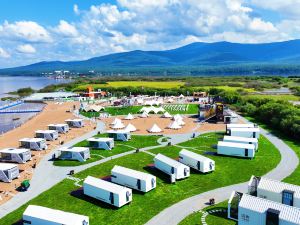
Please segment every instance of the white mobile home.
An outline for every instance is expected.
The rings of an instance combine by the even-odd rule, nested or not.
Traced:
[[[260,133],[260,129],[258,128],[229,128],[228,131],[228,135],[230,136],[234,136],[250,138],[257,138],[258,140]]]
[[[81,162],[83,162],[90,158],[90,152],[89,148],[85,147],[74,147],[70,148],[62,148],[59,150],[60,154],[59,155],[59,159],[64,160],[73,160]]]
[[[7,162],[25,163],[30,160],[31,160],[31,153],[29,149],[21,149],[11,148],[7,148],[0,151],[0,161]]]
[[[123,167],[119,166],[114,166],[114,167],[111,172],[111,176],[112,182],[143,192],[147,192],[155,188],[156,186],[156,177],[150,174],[138,171]]]
[[[46,150],[47,148],[46,140],[41,138],[24,138],[19,141],[20,143],[20,147],[29,149],[34,150]]]
[[[48,124],[48,129],[50,130],[54,130],[58,132],[59,133],[67,133],[69,130],[69,125],[67,124],[50,124],[49,126]]]
[[[64,121],[70,126],[68,127],[79,128],[80,128],[84,126],[84,120],[82,119],[69,119],[67,120]]]
[[[132,190],[128,188],[119,185],[103,180],[89,176],[84,180],[83,187],[84,194],[91,197],[107,203],[113,205],[117,207],[121,207],[128,203],[132,201]]]
[[[236,193],[232,193],[231,197],[228,203],[228,218],[238,221],[238,225],[300,225],[300,209],[275,202],[265,199],[256,197],[246,194]]]
[[[19,177],[19,169],[17,165],[15,164],[4,163],[0,163],[0,181],[6,182],[8,183],[12,181],[14,179]]]
[[[244,124],[226,124],[226,132],[228,135],[229,129],[234,128],[255,128],[256,126],[256,125],[251,123],[248,123]]]
[[[115,131],[108,131],[108,134],[110,138],[112,138],[117,141],[129,141],[131,139],[131,135],[130,132],[129,132],[125,130],[119,130]]]
[[[250,158],[254,158],[255,154],[255,146],[252,144],[248,144],[231,142],[227,142],[219,141],[217,147],[217,153],[221,155],[226,155],[233,156]]]
[[[23,223],[24,225],[28,224],[35,225],[84,225],[89,225],[89,217],[77,214],[52,209],[40,206],[30,205],[29,205],[23,214]]]
[[[157,154],[154,159],[154,164],[156,168],[169,175],[172,177],[176,180],[178,179],[182,179],[190,176],[190,168],[187,166],[177,161],[166,156],[161,154]],[[172,179],[173,182],[173,178]]]
[[[255,146],[255,150],[258,150],[258,139],[256,138],[247,138],[243,137],[231,136],[224,136],[223,141],[226,142],[233,142],[238,143],[253,144]]]
[[[114,148],[114,139],[112,138],[104,138],[92,137],[94,138],[89,138],[87,141],[89,142],[89,146],[92,148],[98,149],[111,150]]]
[[[215,170],[215,161],[203,156],[187,150],[183,149],[179,152],[179,162],[180,162],[186,165],[203,173],[211,172]]]
[[[54,130],[39,130],[35,132],[35,133],[36,138],[42,138],[48,141],[53,141],[58,139],[58,132]]]
[[[270,200],[276,202],[295,207],[300,208],[300,186],[290,184],[262,177],[258,177],[252,176],[248,184],[248,194],[256,196],[262,198]]]

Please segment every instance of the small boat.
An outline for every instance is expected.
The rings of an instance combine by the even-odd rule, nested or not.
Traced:
[[[16,118],[11,119],[14,121],[16,121],[21,119],[18,117]]]

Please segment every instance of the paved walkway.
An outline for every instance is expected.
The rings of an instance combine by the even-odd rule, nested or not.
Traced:
[[[209,205],[207,203],[209,198],[215,198],[217,204],[228,199],[232,191],[247,192],[247,182],[244,183],[237,184],[212,190],[189,198],[179,202],[167,208],[154,217],[145,224],[148,225],[175,225],[194,212],[202,209],[207,207]],[[277,167],[264,176],[276,180],[281,180],[290,175],[297,167],[299,163],[299,159],[293,150],[277,137],[262,129],[261,128],[261,133],[271,142],[279,149],[281,156],[281,160]]]
[[[0,206],[0,218],[15,210],[27,202],[36,197],[40,194],[49,189],[61,181],[68,177],[69,170],[73,170],[77,173],[97,165],[104,163],[113,159],[119,158],[131,154],[133,154],[137,151],[133,150],[99,160],[95,162],[74,167],[62,167],[54,166],[51,160],[53,153],[62,147],[71,147],[77,143],[96,135],[100,131],[101,133],[105,132],[105,124],[98,121],[96,130],[90,132],[73,140],[58,148],[53,151],[44,157],[38,165],[34,172],[31,182],[31,186],[27,192],[20,192],[13,198],[7,202]],[[160,145],[141,148],[140,151],[142,152],[146,152],[149,150],[165,146],[168,144],[163,142],[158,144]]]

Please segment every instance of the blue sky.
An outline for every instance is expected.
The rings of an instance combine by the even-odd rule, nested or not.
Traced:
[[[2,0],[0,4],[0,68],[13,67],[43,61],[60,60],[64,61],[73,60],[80,60],[102,55],[139,49],[144,50],[161,50],[174,48],[194,42],[209,42],[226,41],[244,43],[257,43],[283,41],[300,38],[300,0],[181,0],[50,0],[46,1],[38,0]]]

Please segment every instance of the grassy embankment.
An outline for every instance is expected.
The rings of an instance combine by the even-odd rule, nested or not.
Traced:
[[[176,182],[176,184],[170,184],[167,177],[150,166],[153,162],[153,156],[142,152],[122,157],[90,168],[75,175],[75,177],[82,179],[89,175],[97,177],[104,177],[111,174],[110,172],[114,165],[119,165],[138,170],[150,173],[157,176],[157,188],[148,193],[142,194],[134,191],[133,200],[131,204],[118,209],[112,207],[95,200],[86,197],[82,195],[73,196],[71,193],[79,188],[74,185],[74,181],[66,179],[13,212],[8,215],[0,221],[4,224],[12,224],[21,219],[23,212],[28,204],[34,204],[81,214],[89,216],[91,225],[112,224],[132,224],[134,225],[143,224],[167,207],[184,199],[203,192],[224,186],[247,181],[252,174],[263,175],[275,167],[280,162],[280,155],[277,149],[265,138],[261,137],[259,145],[260,150],[254,160],[218,156],[209,154],[208,156],[216,161],[216,170],[212,173],[205,175],[192,171],[191,176],[184,180]],[[204,135],[180,145],[200,154],[205,154],[205,152],[215,152],[214,146],[223,134],[217,133],[213,133]],[[181,147],[170,146],[152,150],[153,153],[162,153],[177,159]]]

